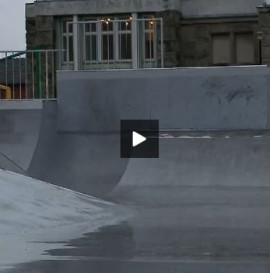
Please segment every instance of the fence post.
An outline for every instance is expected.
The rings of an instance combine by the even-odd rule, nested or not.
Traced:
[[[40,52],[36,51],[38,52],[35,52],[36,65],[34,66],[36,66],[35,70],[36,78],[35,76],[36,82],[37,98],[41,99],[41,74],[40,69],[41,71],[40,66],[41,61],[40,58]]]
[[[138,28],[137,13],[132,13],[132,32],[131,30],[132,36],[132,67],[133,69],[137,69],[138,67],[139,56],[138,53],[138,38],[139,40],[138,32]]]
[[[45,71],[46,69],[45,75],[46,79],[45,77],[45,84],[46,86],[45,88],[46,92],[45,90],[46,94],[46,99],[50,98],[49,97],[49,80],[48,76],[49,78],[48,67],[48,51],[46,51],[45,54]]]
[[[74,54],[73,52],[74,66],[74,70],[77,71],[79,70],[79,63],[78,46],[78,37],[79,33],[78,28],[79,27],[78,22],[78,17],[79,16],[75,15],[73,17],[73,46]]]

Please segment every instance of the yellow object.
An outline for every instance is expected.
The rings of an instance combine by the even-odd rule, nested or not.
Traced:
[[[0,90],[2,90],[6,91],[6,99],[10,100],[11,98],[11,88],[7,86],[1,85],[0,83]]]

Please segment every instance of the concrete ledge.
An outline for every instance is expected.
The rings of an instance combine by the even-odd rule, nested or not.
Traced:
[[[4,100],[2,101],[0,101],[0,110],[29,110],[42,109],[43,101],[44,100],[14,100],[10,101]]]

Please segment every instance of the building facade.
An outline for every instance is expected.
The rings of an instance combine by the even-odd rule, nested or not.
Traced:
[[[69,0],[37,1],[32,4],[26,4],[26,15],[27,49],[58,49],[64,51],[58,59],[58,65],[63,69],[90,69],[172,67],[185,66],[183,67],[224,65],[243,65],[270,64],[270,6],[262,0],[134,0],[130,1],[124,0]]]

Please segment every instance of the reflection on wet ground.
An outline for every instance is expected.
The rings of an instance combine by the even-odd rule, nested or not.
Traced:
[[[92,261],[54,261],[42,262],[31,264],[31,266],[27,265],[21,268],[18,272],[25,273],[56,273],[60,272],[71,273],[119,273],[196,273],[236,273],[269,273],[269,265],[265,264],[255,264],[241,263],[237,264],[219,263],[214,263],[174,262],[168,262],[158,261],[152,262],[144,261],[140,262],[126,261],[115,261],[107,260],[105,261],[96,259]]]
[[[270,191],[268,187],[225,187],[209,186],[205,187],[177,187],[167,190],[166,187],[158,188],[145,187],[136,195],[136,191],[129,190],[138,198],[142,198],[144,202],[133,203],[121,200],[127,210],[128,218],[123,222],[113,225],[105,224],[95,232],[87,233],[83,237],[71,240],[58,249],[48,249],[44,254],[45,260],[16,265],[16,267],[6,272],[11,273],[141,273],[196,273],[270,273],[270,226],[269,201]],[[142,193],[147,194],[147,199],[145,197]],[[94,220],[88,224],[94,224]]]
[[[135,243],[133,239],[133,229],[123,222],[123,224],[104,227],[100,228],[98,232],[86,234],[84,237],[70,241],[71,242],[67,245],[73,248],[54,250],[50,250],[46,253],[52,256],[63,257],[72,257],[74,258],[79,257],[83,258],[87,257],[91,258],[114,259],[129,259],[133,258],[135,249]]]
[[[268,229],[258,232],[254,230],[211,228],[158,227],[153,229],[146,226],[138,225],[136,223],[124,223],[117,225],[100,228],[97,232],[87,234],[83,237],[78,239],[72,240],[67,244],[69,248],[53,250],[48,250],[46,255],[50,255],[52,260],[34,262],[20,265],[7,272],[14,273],[48,273],[83,273],[87,272],[100,273],[148,273],[179,272],[183,273],[196,272],[203,272],[212,273],[221,272],[254,273],[269,272],[270,265],[267,263],[270,259],[270,230]]]

